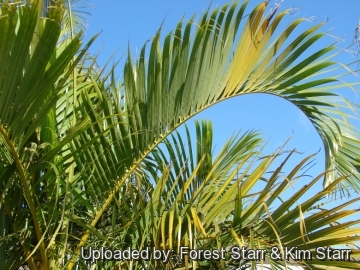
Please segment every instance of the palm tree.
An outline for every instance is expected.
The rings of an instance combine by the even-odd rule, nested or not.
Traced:
[[[30,269],[86,268],[88,263],[78,257],[93,248],[142,249],[149,247],[176,251],[172,261],[164,262],[154,260],[128,261],[96,261],[101,269],[193,268],[212,269],[238,267],[255,262],[233,258],[228,254],[225,260],[180,260],[177,256],[181,245],[196,249],[228,249],[235,245],[270,251],[274,245],[284,257],[283,245],[307,249],[315,259],[311,261],[300,260],[297,264],[324,269],[334,267],[352,269],[360,267],[357,261],[325,261],[314,257],[318,246],[330,247],[351,244],[352,258],[358,257],[358,220],[340,223],[340,219],[357,211],[344,208],[358,200],[354,199],[329,209],[322,209],[323,197],[340,190],[359,191],[359,139],[357,130],[348,119],[353,116],[348,111],[357,107],[333,91],[348,85],[338,80],[338,76],[352,72],[350,67],[330,62],[335,46],[327,46],[307,56],[304,52],[324,35],[318,32],[321,25],[314,26],[293,39],[289,36],[303,20],[299,19],[282,29],[278,35],[273,35],[287,12],[265,16],[266,3],[260,4],[246,17],[246,3],[236,2],[204,14],[196,25],[193,20],[185,24],[181,21],[174,32],[169,33],[161,43],[160,29],[152,41],[148,54],[145,45],[134,63],[130,51],[124,67],[123,83],[117,82],[114,69],[97,69],[95,60],[84,54],[91,42],[80,50],[81,33],[77,34],[73,25],[63,23],[64,1],[53,1],[40,18],[43,1],[31,1],[20,4],[2,0],[0,18],[0,181],[1,223],[0,261],[5,262],[5,269],[16,269],[26,262]],[[295,151],[291,151],[268,178],[266,173],[274,162],[285,155],[281,150],[264,156],[257,149],[262,143],[258,133],[250,131],[231,138],[216,157],[212,152],[212,128],[209,122],[196,123],[196,152],[192,150],[192,135],[187,131],[185,139],[175,130],[194,115],[226,99],[248,93],[266,93],[278,96],[295,104],[312,122],[323,141],[326,152],[326,171],[280,204],[276,204],[282,193],[301,176],[300,170],[312,157],[305,158],[284,178],[281,169]],[[324,190],[302,203],[298,202],[315,183],[324,180]],[[263,183],[263,192],[254,193],[252,188]],[[267,255],[266,259],[274,266],[288,262],[277,262]]]

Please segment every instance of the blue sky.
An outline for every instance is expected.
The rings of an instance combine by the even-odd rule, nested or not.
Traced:
[[[176,27],[177,22],[183,18],[186,23],[195,12],[199,15],[209,7],[210,3],[212,8],[222,5],[230,1],[216,0],[211,1],[205,0],[154,0],[150,1],[140,0],[89,0],[92,6],[89,10],[91,16],[86,34],[86,39],[101,31],[101,34],[90,51],[96,53],[100,52],[100,63],[105,63],[116,50],[118,59],[127,53],[128,44],[134,57],[138,56],[139,51],[146,41],[152,38],[163,22],[163,36]],[[197,115],[195,119],[211,119],[213,123],[215,151],[220,149],[221,145],[235,132],[242,130],[257,129],[261,131],[264,139],[268,140],[269,150],[273,150],[280,146],[292,135],[292,141],[286,146],[288,150],[295,148],[305,154],[297,158],[295,162],[323,148],[321,140],[309,120],[293,105],[286,101],[276,97],[267,95],[255,94],[234,98],[219,104]],[[339,40],[338,48],[347,48],[353,40],[354,31],[359,22],[360,16],[360,0],[354,0],[341,1],[337,0],[286,0],[284,1],[270,1],[269,7],[274,8],[276,4],[281,4],[280,10],[291,8],[293,9],[284,24],[298,17],[306,17],[309,21],[304,23],[302,30],[322,21],[327,21],[322,30],[329,34],[324,40],[328,44]],[[324,170],[324,154],[322,150],[317,157],[317,166],[311,172],[313,177]],[[352,62],[356,60],[353,54],[344,51],[335,59],[344,63]],[[347,89],[342,90],[348,99],[359,103],[357,96],[351,91]],[[254,6],[262,2],[258,0],[251,0],[247,10],[250,12]],[[353,82],[360,79],[350,75],[346,80]],[[119,65],[118,74],[122,74],[122,64]],[[193,119],[188,122],[189,127],[193,126]],[[320,42],[319,46],[326,44]]]

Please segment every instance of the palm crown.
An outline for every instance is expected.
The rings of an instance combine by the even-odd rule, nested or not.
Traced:
[[[324,198],[332,192],[349,188],[359,192],[359,135],[350,118],[355,106],[348,101],[336,103],[331,97],[340,97],[334,90],[347,85],[334,76],[326,76],[328,68],[338,64],[330,61],[334,47],[327,46],[298,61],[301,55],[323,36],[317,24],[292,39],[290,35],[303,19],[296,20],[274,35],[287,11],[264,16],[267,3],[261,3],[245,17],[247,2],[236,2],[204,13],[197,24],[180,22],[162,41],[159,30],[152,41],[148,53],[144,45],[138,59],[132,60],[130,51],[125,64],[122,84],[115,79],[114,68],[98,70],[86,51],[94,39],[81,49],[81,33],[76,33],[68,1],[45,1],[49,6],[41,17],[42,0],[21,4],[2,1],[0,19],[0,173],[1,223],[0,260],[5,262],[5,269],[15,268],[26,262],[31,269],[85,268],[88,263],[78,258],[83,248],[106,246],[113,249],[143,249],[149,246],[179,252],[181,245],[196,249],[217,249],[235,246],[268,250],[275,245],[284,256],[283,246],[293,246],[309,250],[315,259],[296,263],[321,269],[358,268],[358,250],[354,246],[358,240],[358,220],[339,223],[340,219],[357,212],[346,208],[358,199],[354,199],[328,209],[323,209]],[[284,191],[302,175],[298,172],[312,157],[306,157],[284,177],[282,171],[284,164],[294,155],[294,151],[285,155],[281,150],[266,156],[256,150],[263,145],[259,134],[251,131],[232,137],[215,157],[212,152],[212,125],[208,122],[196,123],[196,150],[192,147],[192,134],[187,130],[184,138],[175,130],[197,113],[226,99],[248,93],[268,93],[285,99],[297,106],[312,122],[324,144],[326,156],[326,170],[290,197],[282,198]],[[98,261],[97,265],[103,269],[178,268],[223,269],[256,263],[227,257],[223,260],[181,260],[174,254],[171,262],[147,261]],[[352,259],[345,261],[325,261],[315,257],[317,246],[332,247],[352,244]],[[317,182],[323,180],[324,189],[302,203],[297,201]],[[284,158],[268,178],[265,174],[274,161]],[[266,256],[274,268],[278,263],[290,267],[286,261],[277,262]],[[263,190],[255,194],[253,187],[262,183]],[[339,74],[351,70],[340,65]]]

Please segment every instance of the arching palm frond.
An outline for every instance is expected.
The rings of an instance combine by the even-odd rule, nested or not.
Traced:
[[[177,26],[175,31],[167,35],[161,47],[159,30],[151,44],[147,63],[145,45],[134,65],[130,55],[124,69],[125,108],[135,118],[130,122],[133,132],[144,131],[133,137],[140,152],[152,145],[195,114],[228,98],[250,93],[268,93],[284,98],[298,107],[312,122],[324,143],[326,155],[326,168],[334,170],[325,179],[324,186],[328,185],[336,176],[349,175],[348,183],[355,191],[359,189],[357,168],[358,132],[348,119],[351,115],[343,107],[355,111],[354,106],[350,102],[343,104],[337,101],[341,99],[334,90],[347,86],[340,82],[336,76],[325,77],[327,68],[336,65],[327,54],[335,49],[331,44],[306,57],[305,51],[325,35],[316,31],[322,26],[318,24],[291,40],[291,34],[303,19],[295,20],[276,36],[274,34],[287,11],[264,17],[266,3],[262,3],[251,12],[249,16],[245,16],[246,1],[242,4],[237,2],[204,14],[197,24],[192,20],[185,25],[181,21]],[[284,46],[285,42],[291,45]]]

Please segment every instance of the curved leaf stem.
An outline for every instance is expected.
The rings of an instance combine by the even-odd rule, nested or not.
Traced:
[[[46,253],[41,230],[40,227],[38,218],[36,213],[36,209],[35,205],[30,188],[27,181],[24,169],[19,158],[19,156],[14,146],[7,133],[0,124],[0,132],[10,149],[20,177],[24,190],[26,199],[29,206],[30,212],[34,222],[35,231],[36,231],[37,238],[40,243],[39,247],[42,260],[45,270],[48,270],[48,266]]]

